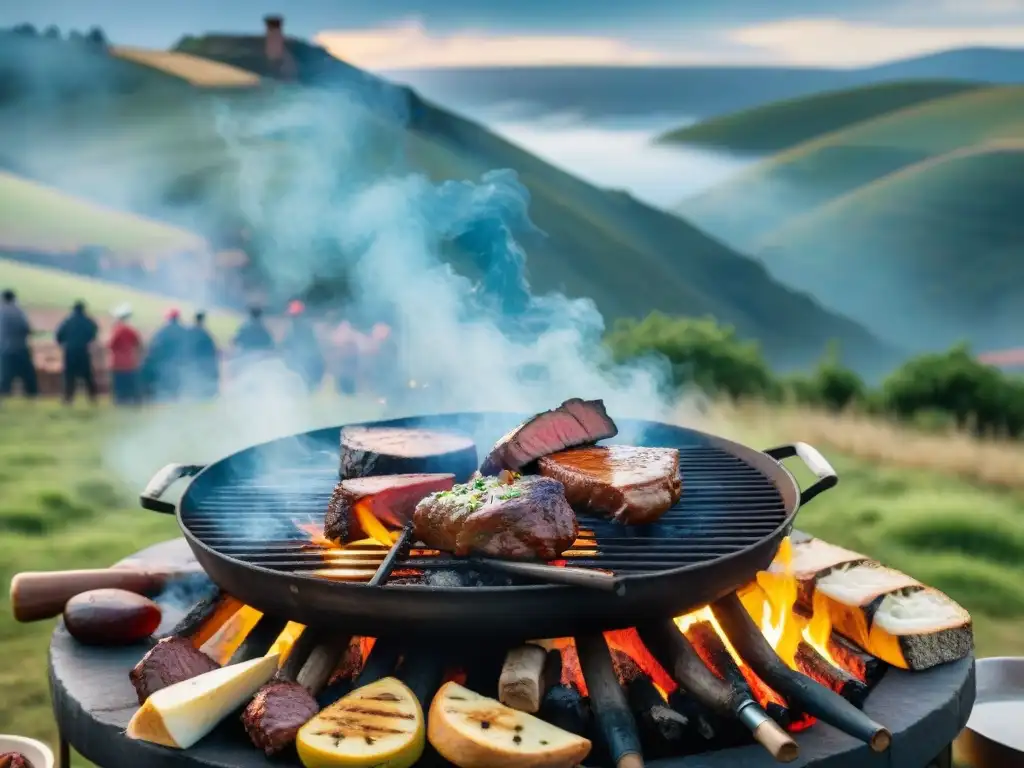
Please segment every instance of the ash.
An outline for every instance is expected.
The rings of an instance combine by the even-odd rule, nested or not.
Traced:
[[[467,574],[462,573],[452,570],[433,571],[426,575],[425,583],[430,586],[435,586],[445,588],[451,588],[462,587],[471,585],[471,581],[467,578]]]

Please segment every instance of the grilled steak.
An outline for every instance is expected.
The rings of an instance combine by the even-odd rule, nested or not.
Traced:
[[[538,414],[515,428],[497,442],[480,467],[480,472],[485,475],[495,475],[503,469],[517,471],[543,456],[569,448],[595,443],[600,440],[613,437],[619,433],[617,427],[608,415],[602,400],[585,401],[574,397],[554,409]]]
[[[566,498],[575,510],[611,517],[625,524],[638,525],[654,522],[679,500],[682,491],[678,468],[679,454],[676,449],[623,446],[593,446],[563,451],[540,459],[537,465],[541,474],[559,481],[564,485]]]
[[[575,515],[566,500],[561,483],[544,477],[531,476],[517,479],[510,484],[496,477],[479,478],[469,483],[455,486],[452,490],[431,494],[417,505],[413,518],[415,536],[429,546],[461,555],[473,553],[497,557],[550,560],[559,557],[576,539],[578,528]]]
[[[329,502],[324,524],[324,537],[342,544],[367,537],[357,514],[357,505],[384,524],[393,527],[403,527],[410,519],[417,503],[430,493],[452,489],[454,482],[454,474],[410,474],[406,475],[389,475],[349,479],[341,481],[336,487]]]
[[[477,466],[477,449],[469,437],[451,432],[391,427],[366,427],[354,426],[342,428],[340,442],[340,475],[342,479],[372,476],[415,473],[452,473],[460,480],[468,479]]]
[[[262,687],[243,712],[242,719],[247,733],[254,744],[268,755],[273,755],[283,750],[295,740],[298,730],[318,712],[320,708],[315,698],[300,684],[284,680],[276,680]]]
[[[129,677],[137,693],[139,704],[144,704],[151,694],[164,688],[218,668],[217,662],[193,646],[188,639],[172,637],[161,640],[151,649],[129,673]]]

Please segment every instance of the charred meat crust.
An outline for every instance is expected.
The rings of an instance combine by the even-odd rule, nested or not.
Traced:
[[[143,704],[154,692],[213,670],[219,667],[218,663],[201,651],[195,648],[187,638],[171,637],[161,640],[145,654],[138,664],[129,673],[129,677],[137,693],[139,705]]]
[[[556,559],[573,544],[578,534],[578,524],[574,513],[565,498],[562,484],[549,478],[533,476],[516,479],[512,484],[505,484],[495,478],[480,478],[443,493],[433,494],[419,503],[413,516],[415,536],[427,545],[462,556],[474,554],[513,559]]]
[[[340,439],[340,479],[387,475],[421,473],[453,473],[458,480],[468,478],[477,466],[477,448],[469,437],[453,432],[434,430],[394,427],[370,427],[354,426],[342,428]]]
[[[261,689],[244,710],[242,718],[246,731],[255,746],[261,749],[269,756],[280,752],[293,742],[300,728],[318,713],[320,708],[315,698],[300,684],[284,680],[275,680]]]
[[[579,398],[572,398],[554,409],[540,413],[519,425],[497,442],[481,465],[480,472],[484,475],[495,475],[503,469],[517,471],[546,455],[570,448],[595,443],[600,440],[612,438],[618,434],[618,428],[608,415],[602,400],[585,401]]]
[[[652,523],[678,502],[682,491],[682,483],[679,474],[679,453],[677,449],[625,446],[592,446],[568,450],[540,458],[538,465],[539,473],[562,482],[568,502],[579,512],[611,517],[627,525],[640,525]]]
[[[356,505],[362,502],[373,516],[387,526],[394,528],[402,527],[410,521],[416,504],[430,493],[451,489],[454,484],[454,475],[437,473],[378,476],[343,480],[335,488],[329,501],[324,523],[324,538],[342,543],[346,543],[367,537],[356,515]]]

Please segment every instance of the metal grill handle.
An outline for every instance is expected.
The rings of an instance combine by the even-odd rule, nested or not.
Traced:
[[[817,478],[816,482],[801,491],[800,502],[801,508],[812,500],[819,494],[837,485],[838,477],[835,470],[819,451],[807,443],[799,442],[765,450],[764,453],[779,462],[787,458],[798,457]]]
[[[168,464],[156,473],[151,479],[139,497],[139,503],[144,509],[165,514],[175,514],[176,510],[175,504],[161,499],[162,495],[177,481],[182,478],[194,476],[204,469],[206,465],[184,464]]]

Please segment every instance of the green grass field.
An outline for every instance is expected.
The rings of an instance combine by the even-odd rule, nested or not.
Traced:
[[[205,462],[250,442],[288,431],[376,416],[364,403],[326,399],[305,410],[305,417],[267,427],[264,435],[226,427],[234,416],[224,406],[182,411],[154,410],[122,415],[105,408],[93,412],[83,406],[68,410],[51,403],[4,402],[0,438],[0,545],[5,553],[0,569],[5,580],[20,571],[105,566],[147,545],[177,535],[174,520],[137,509],[135,496],[152,471],[169,461]],[[883,469],[818,445],[839,471],[840,484],[800,512],[799,526],[839,544],[859,549],[942,589],[967,606],[974,615],[980,654],[1024,654],[1024,492],[995,490],[933,470]],[[19,662],[0,667],[0,718],[5,730],[54,741],[55,735],[47,691],[46,646],[52,623],[18,624],[11,619],[8,603],[0,604],[0,655]],[[722,431],[762,447],[801,438],[778,433],[780,421],[769,418],[724,426]],[[125,462],[143,443],[147,446],[146,459]]]
[[[73,252],[85,246],[97,246],[109,249],[116,254],[126,252],[148,252],[179,249],[185,250],[201,248],[205,244],[202,238],[183,229],[100,206],[40,184],[0,171],[0,248],[13,250],[24,249],[50,253]]]
[[[130,303],[133,309],[133,322],[145,330],[152,330],[163,323],[165,312],[172,307],[178,307],[186,318],[199,307],[187,302],[180,302],[107,282],[73,274],[59,270],[35,266],[0,258],[0,288],[10,288],[18,294],[19,302],[30,314],[34,311],[68,311],[76,300],[84,300],[97,320],[108,317],[108,313],[122,303]],[[208,316],[208,324],[212,332],[219,340],[230,339],[241,320],[237,316],[221,311],[211,311]]]
[[[736,247],[748,249],[769,232],[784,226],[786,222],[874,181],[926,160],[986,142],[1016,139],[1024,135],[1024,86],[1003,86],[978,89],[917,104],[805,142],[770,157],[701,194],[682,202],[676,210]]]
[[[1024,262],[1018,257],[1024,244],[1024,221],[1019,214],[1019,201],[1024,193],[1024,143],[980,145],[920,163],[867,184],[785,224],[762,239],[754,252],[775,276],[793,286],[813,293],[826,304],[907,348],[944,347],[968,337],[978,349],[997,349],[1020,344],[1019,329],[1024,323]]]
[[[732,152],[764,154],[779,152],[816,138],[892,112],[932,100],[976,89],[980,85],[959,81],[923,81],[889,82],[823,93],[777,102],[706,120],[696,124],[667,132],[655,139],[659,143],[703,146]]]

